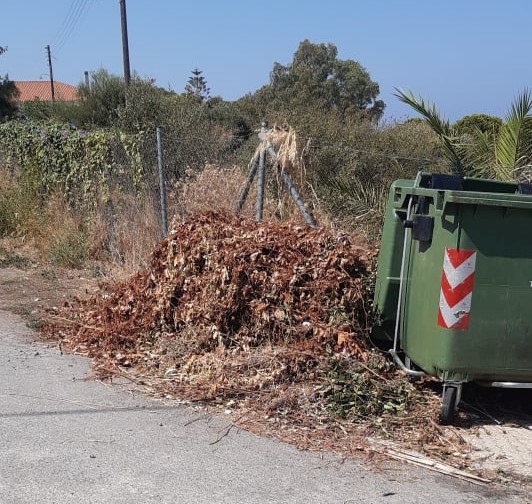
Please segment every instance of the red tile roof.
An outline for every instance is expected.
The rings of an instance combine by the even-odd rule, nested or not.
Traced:
[[[51,94],[51,86],[49,81],[15,81],[15,85],[21,94],[17,97],[17,102],[24,102],[36,100],[47,102],[52,101]],[[60,82],[54,81],[54,95],[56,100],[65,101],[78,101],[77,87]]]

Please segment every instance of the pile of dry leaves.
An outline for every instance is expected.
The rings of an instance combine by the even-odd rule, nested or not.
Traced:
[[[400,376],[385,355],[373,348],[369,340],[371,285],[375,253],[352,235],[284,223],[260,223],[231,215],[203,214],[182,223],[175,221],[168,235],[153,252],[148,267],[126,281],[113,284],[105,292],[70,305],[52,315],[42,329],[48,335],[61,339],[63,347],[93,357],[99,376],[125,375],[150,386],[156,394],[219,405],[234,412],[234,422],[257,431],[271,432],[273,427],[282,438],[310,447],[352,451],[359,448],[365,435],[404,436],[417,448],[456,451],[455,440],[441,439],[443,431],[436,425],[438,398],[417,388]]]

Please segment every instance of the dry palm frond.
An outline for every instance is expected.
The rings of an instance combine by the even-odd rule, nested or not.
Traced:
[[[281,167],[286,170],[290,168],[301,168],[302,162],[298,142],[298,138],[295,131],[291,126],[288,130],[284,130],[276,126],[272,129],[265,133],[264,137],[264,141],[269,142],[273,148],[277,155],[277,160]]]
[[[515,169],[514,171],[515,179],[519,182],[532,183],[532,164],[527,164]]]
[[[261,153],[266,153],[272,156],[275,169],[274,173],[276,178],[275,184],[277,195],[276,215],[280,216],[283,218],[291,214],[287,208],[289,195],[284,194],[283,187],[286,185],[282,177],[287,175],[293,181],[297,181],[297,185],[301,188],[305,187],[306,183],[306,171],[303,159],[305,150],[309,149],[307,144],[302,148],[295,130],[291,127],[284,129],[274,125],[272,128],[260,135],[261,142],[255,151],[250,162],[250,169],[260,158]]]
[[[287,172],[292,176],[298,176],[300,182],[304,182],[305,168],[303,158],[303,150],[300,146],[298,137],[295,130],[291,127],[285,129],[275,126],[261,135],[262,142],[257,148],[253,157],[254,158],[263,150],[269,150],[270,146],[276,154],[275,160],[280,169]]]

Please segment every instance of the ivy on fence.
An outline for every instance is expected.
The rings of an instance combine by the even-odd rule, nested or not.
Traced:
[[[137,195],[141,192],[143,181],[141,146],[142,133],[128,134],[112,130],[97,130],[89,131],[78,129],[72,125],[54,122],[42,123],[24,120],[8,122],[0,125],[0,155],[5,165],[11,169],[36,181],[43,196],[58,190],[64,194],[68,202],[75,207],[94,206],[98,200],[107,200],[109,193],[111,179],[115,187],[127,180],[128,186],[133,186]]]

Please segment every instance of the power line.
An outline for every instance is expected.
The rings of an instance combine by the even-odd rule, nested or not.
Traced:
[[[60,27],[56,35],[56,47],[62,47],[66,38],[66,35],[70,33],[73,27],[79,18],[80,10],[81,9],[83,0],[74,0],[71,4],[69,10]]]
[[[62,49],[72,34],[83,14],[87,13],[86,8],[88,3],[93,1],[91,0],[73,0],[67,13],[56,35],[57,47],[56,52]]]
[[[58,47],[61,48],[65,43],[68,39],[76,26],[86,5],[87,0],[74,0],[72,4],[68,14],[64,21],[62,26],[62,30],[58,37]]]
[[[55,37],[55,41],[58,41],[63,35],[65,31],[67,26],[69,25],[74,12],[77,8],[76,4],[80,1],[78,0],[74,0],[70,5],[69,9],[66,16],[63,20],[57,32]]]

